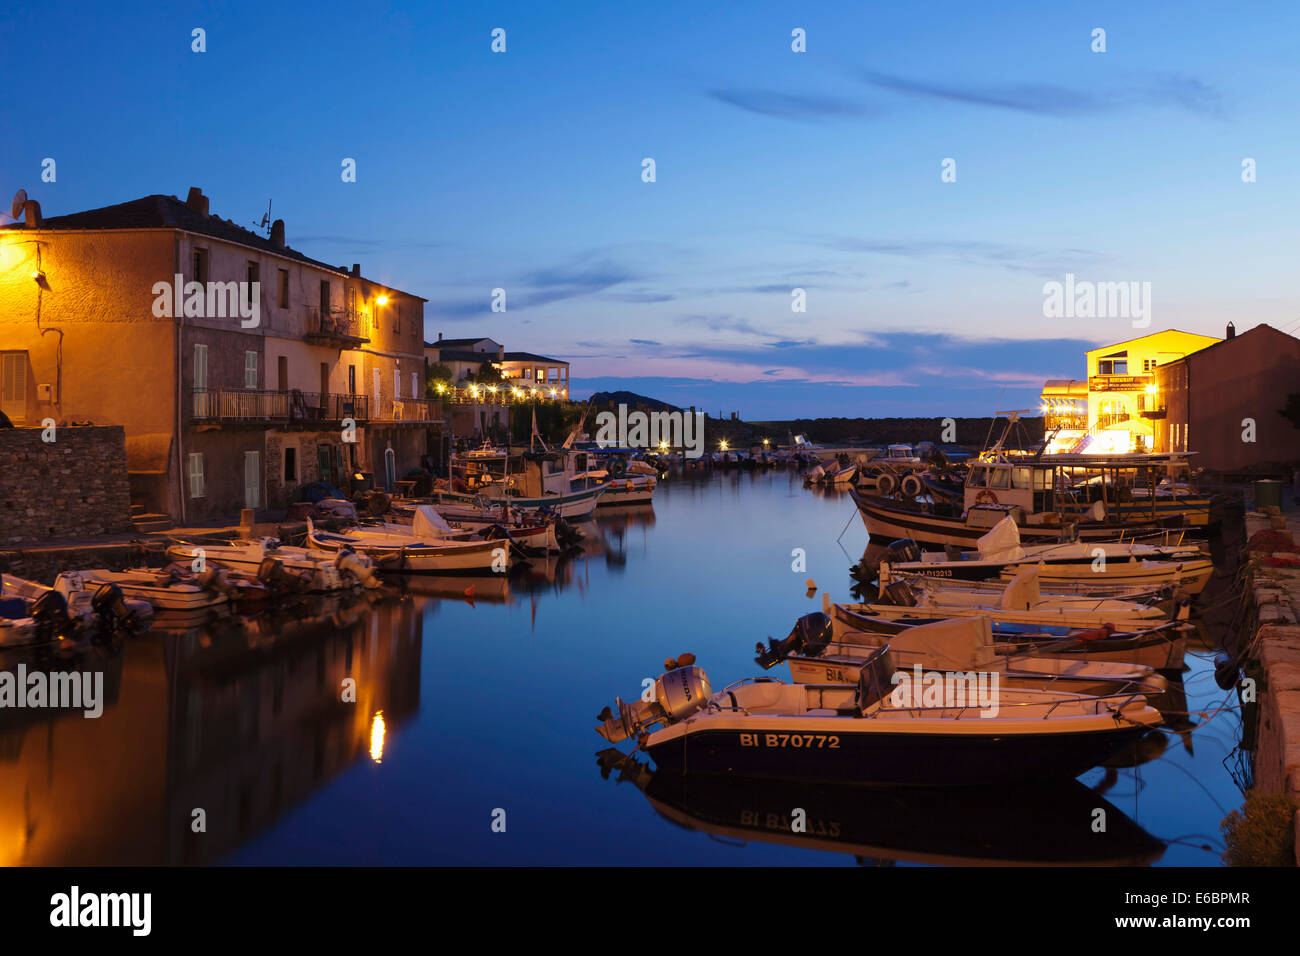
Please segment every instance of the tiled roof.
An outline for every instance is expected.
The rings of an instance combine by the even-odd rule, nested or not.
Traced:
[[[569,363],[565,360],[560,360],[526,352],[506,352],[503,357],[503,361],[510,362],[519,362],[532,361],[568,365]]]

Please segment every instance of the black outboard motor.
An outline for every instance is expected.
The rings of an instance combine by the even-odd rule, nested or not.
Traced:
[[[563,518],[557,515],[554,519],[554,532],[557,541],[566,551],[577,547],[583,536],[581,531],[571,525]]]
[[[306,591],[310,585],[303,577],[285,568],[282,562],[276,558],[268,556],[263,558],[258,567],[257,574],[257,580],[268,587],[297,592]]]
[[[57,591],[50,590],[44,592],[33,601],[30,608],[30,616],[37,622],[38,628],[44,636],[65,635],[71,630],[66,597]]]
[[[121,587],[112,583],[104,583],[97,588],[91,599],[91,606],[101,627],[111,631],[120,626],[132,626],[135,622],[135,612],[127,605]]]
[[[881,560],[893,566],[899,564],[920,561],[922,552],[920,546],[914,539],[906,538],[893,541],[887,546],[885,554]]]
[[[829,616],[821,612],[814,612],[799,618],[787,637],[780,641],[770,639],[766,649],[761,642],[756,645],[756,662],[765,669],[769,669],[787,658],[790,654],[799,653],[814,657],[819,655],[832,640],[832,623]]]
[[[918,603],[916,596],[912,588],[906,581],[897,580],[891,582],[880,591],[879,598],[880,603],[893,605],[901,607],[915,607]]]

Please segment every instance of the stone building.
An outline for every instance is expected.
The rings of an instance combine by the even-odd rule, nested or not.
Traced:
[[[132,502],[138,511],[161,513],[188,524],[230,517],[244,507],[280,509],[313,480],[346,486],[347,475],[365,473],[384,489],[420,463],[441,409],[424,398],[423,299],[363,276],[359,267],[329,266],[289,247],[281,219],[263,236],[210,213],[208,197],[193,187],[185,201],[158,194],[107,207],[43,219],[37,202],[29,202],[23,222],[0,229],[0,388],[4,411],[15,424],[82,421],[124,426]]]

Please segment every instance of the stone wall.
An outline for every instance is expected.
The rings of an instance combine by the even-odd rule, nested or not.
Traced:
[[[54,441],[43,441],[43,428],[0,429],[0,546],[37,542],[52,538],[88,536],[132,531],[129,482],[127,470],[124,429],[120,426],[61,426],[53,433]]]

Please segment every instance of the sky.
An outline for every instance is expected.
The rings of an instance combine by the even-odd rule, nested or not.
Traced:
[[[513,349],[569,359],[575,397],[615,388],[750,418],[979,415],[1035,406],[1044,379],[1083,377],[1086,349],[1168,327],[1221,336],[1226,325],[1300,328],[1294,242],[1300,177],[1298,6],[1260,3],[823,3],[409,3],[30,4],[18,1],[1,10],[0,116],[6,120],[0,191],[25,188],[47,217],[200,185],[216,214],[252,227],[271,204],[291,247],[426,298],[426,338],[489,336]],[[1048,317],[1045,283],[1077,281],[1150,283],[1150,325],[1135,329],[1131,316]],[[56,181],[41,181],[44,159],[55,159]],[[343,182],[343,160],[355,160],[356,182]],[[505,312],[490,310],[496,288],[505,290]],[[193,29],[203,29],[206,51],[193,52]],[[491,50],[496,28],[505,30],[505,52]],[[806,52],[793,51],[793,30],[804,30]],[[1243,182],[1243,161],[1253,160],[1254,182]]]

